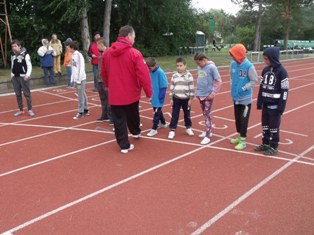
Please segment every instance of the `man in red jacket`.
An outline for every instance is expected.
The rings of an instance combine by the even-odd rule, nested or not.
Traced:
[[[131,46],[134,44],[135,34],[133,27],[127,25],[120,28],[118,37],[116,42],[112,43],[111,47],[105,52],[102,60],[101,73],[105,86],[108,87],[109,103],[111,105],[115,131],[117,142],[121,149],[121,153],[128,153],[128,151],[134,149],[134,145],[129,143],[128,134],[128,129],[134,138],[139,138],[141,131],[140,126],[139,105],[139,101],[141,97],[141,93],[142,87],[149,100],[152,96],[152,89],[149,71],[141,52]]]
[[[93,91],[97,92],[98,90],[98,84],[97,77],[99,72],[98,69],[98,62],[100,54],[100,53],[97,47],[97,41],[100,37],[100,33],[99,32],[95,32],[94,35],[94,40],[91,44],[89,48],[88,53],[89,57],[91,57],[91,61],[93,70],[94,82],[94,89]]]

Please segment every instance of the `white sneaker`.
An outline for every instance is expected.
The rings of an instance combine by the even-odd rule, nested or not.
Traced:
[[[186,133],[190,136],[194,136],[194,134],[192,130],[192,128],[188,128],[187,130],[186,128]]]
[[[209,143],[210,143],[210,138],[206,137],[200,142],[200,144],[205,145]]]
[[[157,134],[158,133],[157,130],[151,129],[151,130],[148,134],[147,132],[147,136],[151,137]]]
[[[206,132],[202,132],[198,137],[202,138],[206,137]],[[212,131],[209,136],[210,137],[212,137],[213,133],[212,135]]]
[[[175,136],[175,131],[170,131],[168,135],[169,140],[170,139],[173,139]]]
[[[125,154],[128,153],[129,150],[133,150],[134,149],[134,145],[132,144],[129,145],[131,146],[127,149],[121,149],[121,153]]]
[[[141,136],[141,134],[135,135],[132,134],[132,137],[136,139],[139,139]]]
[[[167,128],[167,123],[163,124],[158,125],[158,128]]]

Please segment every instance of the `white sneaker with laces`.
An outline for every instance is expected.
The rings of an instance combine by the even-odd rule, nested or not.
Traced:
[[[194,134],[192,130],[192,128],[188,128],[187,127],[186,132],[189,136],[194,136]]]
[[[138,139],[141,137],[141,134],[137,134],[139,135],[132,135],[133,138]]]
[[[151,137],[157,134],[158,133],[157,130],[151,129],[151,130],[148,134],[147,132],[147,136]]]
[[[202,138],[206,137],[206,132],[202,132],[198,137]],[[212,137],[213,133],[212,135],[212,131],[209,136],[210,137]]]
[[[170,139],[173,139],[175,136],[175,131],[170,131],[168,135],[169,140]]]
[[[121,149],[121,153],[125,154],[128,153],[129,150],[133,150],[134,149],[134,145],[132,144],[129,145],[131,146],[127,149]]]
[[[210,143],[210,138],[206,137],[204,137],[204,138],[200,143],[200,144],[205,145],[209,143]]]

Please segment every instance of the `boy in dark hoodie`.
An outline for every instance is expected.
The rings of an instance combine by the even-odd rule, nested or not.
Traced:
[[[241,44],[237,44],[228,51],[233,60],[231,63],[230,71],[231,81],[231,93],[234,104],[234,110],[236,129],[239,134],[238,136],[230,141],[232,144],[236,144],[235,149],[238,150],[243,150],[246,146],[246,137],[251,107],[252,99],[253,88],[258,82],[258,76],[254,66],[246,57],[246,48]]]
[[[11,77],[15,94],[18,102],[19,111],[14,114],[15,117],[22,115],[24,112],[23,108],[22,91],[25,98],[26,98],[29,116],[33,117],[36,114],[32,110],[32,100],[29,82],[32,70],[32,66],[30,57],[25,48],[21,48],[21,43],[16,39],[11,42],[12,53],[11,58]]]
[[[263,54],[264,61],[267,66],[263,69],[262,74],[262,80],[260,86],[257,102],[257,109],[262,110],[262,127],[263,131],[262,144],[256,147],[254,151],[263,151],[264,155],[271,156],[277,153],[279,144],[280,136],[280,131],[281,116],[285,110],[288,94],[289,85],[288,74],[286,70],[280,62],[280,53],[279,48],[275,47],[271,47],[266,49]]]

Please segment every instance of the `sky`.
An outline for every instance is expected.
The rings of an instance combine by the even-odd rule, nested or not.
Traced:
[[[231,0],[192,0],[192,6],[194,6],[194,8],[200,8],[205,10],[206,11],[207,11],[213,8],[214,9],[222,9],[227,13],[235,15],[240,9],[241,8],[231,2]]]

